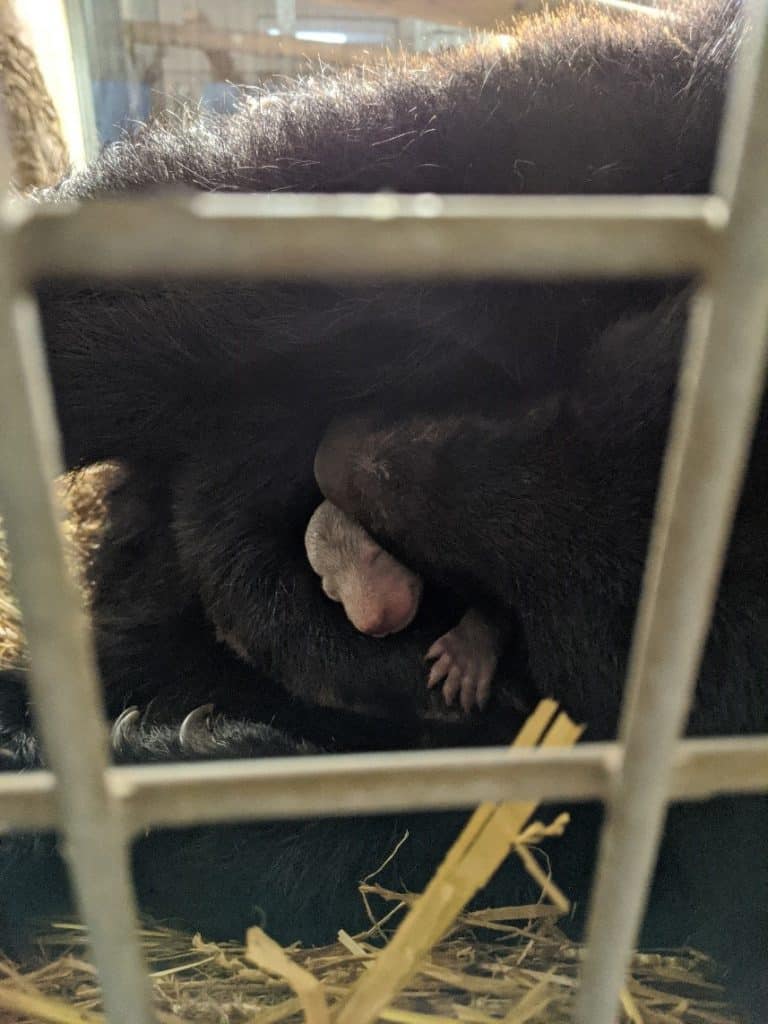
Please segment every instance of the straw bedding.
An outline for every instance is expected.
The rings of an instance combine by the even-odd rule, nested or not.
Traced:
[[[539,908],[502,908],[462,916],[453,931],[433,949],[416,976],[378,1019],[396,1024],[439,1024],[448,1020],[470,1024],[565,1024],[571,1020],[580,950],[564,937],[546,904]],[[292,1024],[306,1019],[299,997],[287,979],[258,966],[259,935],[248,934],[253,955],[240,943],[215,944],[172,929],[148,924],[140,935],[150,967],[159,1021],[207,1024]],[[72,924],[53,924],[49,933],[41,937],[38,959],[21,967],[0,959],[0,1020],[5,1024],[92,1022],[103,1020],[97,978],[88,960],[85,931]],[[692,951],[681,950],[673,953],[635,955],[624,997],[622,1024],[735,1024],[738,1019],[722,1000],[713,962]],[[376,958],[382,943],[378,926],[364,935],[351,937],[342,932],[338,944],[321,948],[286,950],[286,960],[321,982],[329,1008],[348,995],[356,980]],[[409,900],[405,895],[378,891],[366,895],[389,901],[396,907]]]

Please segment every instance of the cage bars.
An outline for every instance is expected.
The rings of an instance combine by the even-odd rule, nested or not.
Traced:
[[[764,788],[765,739],[679,741],[710,611],[760,390],[768,299],[768,191],[762,175],[768,151],[768,72],[764,55],[745,70],[730,99],[717,196],[705,198],[301,197],[199,197],[162,203],[137,200],[28,211],[4,204],[0,218],[0,493],[31,654],[32,697],[52,776],[0,777],[0,820],[10,827],[50,824],[56,816],[113,1022],[151,1020],[148,992],[133,928],[135,920],[126,849],[131,833],[145,824],[303,814],[319,799],[325,813],[467,803],[483,797],[602,796],[609,807],[579,1007],[581,1024],[605,1024],[612,1020],[668,800],[686,795]],[[378,278],[499,276],[623,276],[700,271],[706,275],[706,291],[699,297],[667,464],[635,643],[621,735],[625,747],[609,744],[572,751],[566,764],[541,751],[504,765],[499,751],[462,752],[460,767],[447,754],[338,756],[320,770],[314,758],[248,764],[107,768],[104,725],[88,631],[67,575],[49,483],[59,467],[58,442],[34,302],[25,289],[40,274],[150,277],[160,272],[209,276]],[[753,40],[764,44],[766,0],[753,22]],[[619,916],[614,906],[619,878],[624,905]],[[726,161],[743,148],[735,173]],[[407,765],[408,787],[399,782]]]
[[[119,803],[126,832],[137,836],[152,827],[318,815],[471,808],[484,800],[501,801],[507,798],[580,801],[606,799],[621,765],[622,747],[615,743],[590,743],[576,747],[569,755],[557,751],[492,748],[366,754],[314,755],[306,757],[129,766],[106,769],[106,786],[111,797]],[[677,744],[670,781],[670,799],[700,800],[723,794],[760,792],[768,789],[768,739],[755,736],[717,739],[687,739]],[[19,776],[0,772],[0,831],[48,828],[56,825],[56,780],[51,772],[42,771]]]
[[[729,147],[727,165],[722,154],[715,186],[730,193],[730,217],[718,264],[696,298],[662,477],[629,669],[619,736],[626,750],[617,784],[607,804],[587,934],[587,955],[576,1009],[580,1024],[612,1024],[619,990],[638,931],[666,814],[670,771],[676,742],[685,725],[707,634],[762,391],[768,341],[768,191],[765,180],[768,136],[768,24],[764,4],[760,19],[754,18],[748,43],[755,53],[736,68],[752,88],[735,84],[737,101],[730,104],[723,134]]]
[[[394,280],[526,276],[542,279],[681,275],[709,270],[719,258],[719,244],[729,211],[717,197],[501,197],[463,197],[372,195],[196,195],[163,202],[159,199],[105,200],[47,208],[16,208],[15,254],[20,274],[26,278],[67,275],[103,279],[163,276],[291,278],[334,281],[376,278]]]
[[[39,327],[33,301],[14,287],[3,229],[0,225],[0,406],[3,418],[0,469],[3,514],[10,550],[15,553],[14,579],[30,647],[30,686],[35,715],[47,760],[60,782],[56,790],[57,824],[81,914],[91,933],[95,961],[102,981],[108,1017],[115,1024],[139,1024],[150,1021],[149,986],[138,945],[128,850],[117,803],[110,798],[106,785],[106,733],[89,630],[66,565],[58,511],[49,485],[60,468],[57,432],[49,383],[44,367]]]

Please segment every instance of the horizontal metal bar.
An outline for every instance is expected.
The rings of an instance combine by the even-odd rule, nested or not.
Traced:
[[[360,755],[328,755],[305,757],[108,768],[105,781],[112,798],[122,806],[132,832],[159,825],[184,825],[207,822],[337,814],[342,815],[471,807],[485,800],[499,801],[508,799],[583,800],[604,798],[621,763],[621,747],[616,743],[587,744],[565,751],[490,748]],[[721,793],[748,793],[768,790],[768,736],[744,738],[693,739],[680,742],[674,761],[671,795],[673,799],[702,800]],[[0,774],[0,828],[17,830],[50,827],[56,823],[55,778],[51,773],[42,771],[23,775]]]
[[[169,276],[324,279],[419,279],[490,277],[576,278],[684,274],[707,270],[717,262],[720,237],[727,222],[727,206],[714,197],[481,197],[397,196],[389,194],[324,196],[289,194],[255,195],[171,194],[164,198],[105,200],[45,207],[20,203],[7,213],[14,230],[17,271],[26,281],[47,276],[87,276],[105,279]]]
[[[624,696],[620,735],[626,746],[623,768],[608,802],[587,929],[587,950],[576,1010],[578,1024],[610,1024],[614,1021],[630,954],[637,937],[665,819],[669,785],[679,735],[683,731],[698,674],[762,393],[768,352],[768,186],[764,165],[768,146],[768,0],[752,5],[753,23],[741,54],[724,133],[729,148],[721,153],[715,187],[732,200],[730,218],[716,270],[695,305],[663,471]]]
[[[0,775],[0,830],[6,832],[11,830],[28,831],[53,827],[59,822],[56,779],[51,771],[35,771],[27,773],[18,773],[4,772]]]
[[[533,792],[544,797],[575,797],[606,792],[613,750],[590,751],[586,748],[573,752],[575,759],[540,756],[537,751],[510,752],[506,749],[431,751],[284,759],[270,762],[238,762],[227,765],[190,765],[181,771],[175,766],[144,766],[130,775],[113,776],[110,784],[124,807],[128,828],[139,833],[150,824],[183,825],[202,820],[229,821],[255,817],[259,819],[358,814],[473,807],[487,799],[525,798]]]
[[[325,756],[267,762],[230,762],[214,774],[215,765],[141,766],[131,775],[113,774],[109,787],[125,808],[126,820],[132,831],[154,824],[187,824],[202,820],[235,820],[245,812],[248,818],[288,817],[474,807],[484,800],[535,799],[547,800],[600,798],[605,796],[622,754],[615,744],[587,744],[568,751],[509,750],[505,748],[444,751],[400,752],[393,754]],[[768,789],[768,737],[758,741],[737,739],[711,741],[683,755],[677,769],[698,798],[733,787],[747,791]]]

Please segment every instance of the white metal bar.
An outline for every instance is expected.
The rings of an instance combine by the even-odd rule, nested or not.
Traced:
[[[105,784],[106,738],[90,636],[77,593],[67,573],[59,524],[60,514],[52,499],[51,484],[60,467],[58,435],[34,302],[18,290],[4,219],[0,216],[0,493],[9,549],[14,562],[14,580],[29,643],[33,708],[48,760],[60,781],[57,791],[57,821],[82,915],[93,936],[93,951],[104,992],[105,1003],[112,1024],[138,1024],[152,1020],[147,977],[138,945],[125,834]]]
[[[613,1021],[630,951],[636,938],[664,820],[673,753],[685,721],[707,632],[762,388],[765,365],[768,316],[768,190],[765,171],[768,150],[768,5],[764,1],[755,12],[750,42],[757,70],[744,63],[739,71],[755,88],[737,86],[741,104],[732,104],[725,134],[729,147],[722,160],[735,161],[739,172],[730,180],[724,171],[719,185],[733,191],[730,223],[720,254],[721,261],[695,311],[662,481],[631,659],[620,736],[626,745],[623,770],[607,807],[588,929],[588,946],[577,1010],[579,1024],[609,1024]]]
[[[102,279],[171,276],[275,278],[339,280],[490,277],[577,278],[686,274],[710,268],[716,261],[728,211],[721,199],[710,197],[523,196],[461,197],[373,195],[169,195],[164,199],[104,200],[44,207],[20,203],[17,209],[16,257],[20,275],[27,280],[48,276],[76,275]]]
[[[184,825],[199,821],[244,820],[257,814],[260,819],[341,814],[384,813],[391,811],[472,808],[485,800],[534,799],[551,800],[604,798],[622,757],[616,744],[592,744],[570,751],[510,751],[506,749],[400,752],[394,754],[319,756],[306,765],[301,757],[278,762],[238,762],[218,765],[148,765],[135,768],[130,775],[116,772],[109,778],[112,790],[125,806],[126,819],[134,832],[156,824]],[[695,743],[680,753],[675,780],[688,798],[734,791],[754,791],[768,788],[768,739],[758,740],[723,740],[720,752],[709,742]]]
[[[342,815],[472,807],[486,800],[530,799],[579,801],[605,798],[621,766],[621,747],[615,743],[586,744],[569,751],[493,748],[345,755],[115,767],[107,770],[106,783],[111,797],[122,806],[127,829],[134,834],[156,826],[338,814]],[[704,799],[723,793],[751,793],[768,789],[768,737],[682,740],[677,747],[672,770],[670,796],[676,800]],[[0,830],[46,828],[56,823],[55,778],[47,771],[23,775],[0,774]]]
[[[36,771],[28,773],[18,773],[4,772],[0,774],[0,832],[40,830],[54,828],[59,820],[55,776],[50,771]]]

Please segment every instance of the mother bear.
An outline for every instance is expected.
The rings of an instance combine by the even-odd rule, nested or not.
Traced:
[[[69,466],[118,459],[126,472],[109,496],[109,526],[93,571],[96,637],[108,716],[136,707],[114,730],[117,760],[134,761],[506,740],[536,695],[553,694],[588,725],[591,738],[612,736],[683,328],[681,282],[384,284],[349,287],[268,282],[153,282],[44,281],[38,285],[48,353]],[[606,17],[590,7],[522,21],[510,40],[344,73],[324,71],[245,104],[230,118],[207,115],[146,126],[41,197],[56,202],[156,189],[170,183],[217,191],[376,191],[511,194],[703,193],[709,188],[726,78],[741,34],[738,4],[700,1],[677,6],[674,18]],[[442,814],[192,829],[151,834],[137,846],[134,860],[139,900],[151,912],[183,918],[212,935],[234,935],[261,913],[277,938],[321,941],[362,921],[355,886],[407,827],[411,835],[385,880],[414,889],[423,885],[462,817]],[[313,474],[314,455],[331,419],[359,413],[396,425],[426,416],[451,418],[450,477],[407,466],[401,478],[432,489],[426,508],[462,509],[462,517],[413,554],[428,585],[422,612],[409,630],[384,642],[358,635],[323,594],[303,555],[303,529],[320,496]],[[723,849],[760,886],[767,818],[761,801],[719,801],[708,806],[703,834],[694,808],[672,814],[646,930],[648,942],[700,942],[731,957],[754,994],[754,953],[767,922],[751,887],[723,883]],[[760,430],[691,725],[693,732],[756,731],[766,726],[767,638],[763,436]],[[513,639],[495,685],[496,712],[464,720],[445,711],[426,689],[423,654],[453,620],[457,593],[482,599],[496,592],[501,577]],[[67,889],[53,838],[19,838],[2,845],[3,932],[12,943],[35,916],[57,911]],[[0,739],[7,771],[43,764],[30,723],[22,671],[0,676]],[[585,809],[582,824],[555,854],[555,875],[578,896],[585,894],[595,822]],[[485,898],[525,899],[525,881],[508,864]],[[211,701],[217,710],[206,724],[179,732],[189,710]],[[479,417],[505,436],[500,448],[478,427]],[[451,502],[469,489],[492,500]],[[443,555],[451,544],[459,555],[446,573]]]

